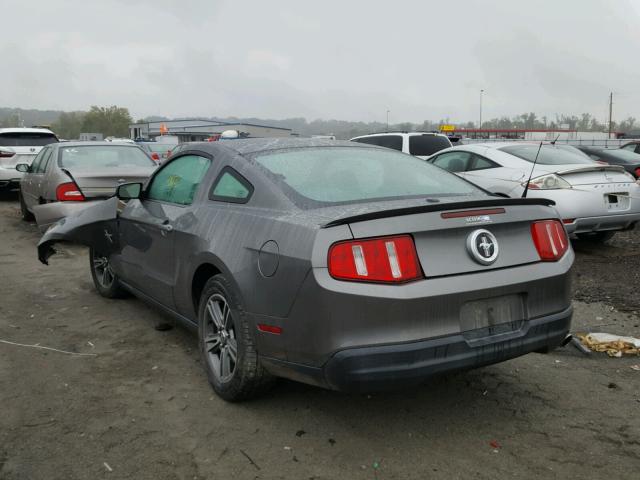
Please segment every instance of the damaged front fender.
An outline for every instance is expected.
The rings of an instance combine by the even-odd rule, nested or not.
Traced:
[[[47,230],[38,244],[38,257],[41,262],[48,265],[48,259],[57,252],[52,246],[56,243],[72,243],[90,246],[105,254],[110,253],[118,249],[118,236],[116,220],[121,201],[116,197],[112,197],[64,218],[60,220]]]

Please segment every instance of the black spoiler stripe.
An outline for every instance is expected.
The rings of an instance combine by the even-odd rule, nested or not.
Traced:
[[[499,198],[501,199],[477,200],[460,202],[431,204],[377,211],[336,219],[325,224],[320,228],[325,228],[359,222],[384,218],[422,213],[463,209],[503,206],[532,205],[551,206],[556,205],[554,201],[548,199],[530,198]]]

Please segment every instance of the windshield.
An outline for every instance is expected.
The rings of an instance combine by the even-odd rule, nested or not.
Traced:
[[[602,153],[607,156],[614,157],[619,163],[626,164],[640,164],[640,155],[630,151],[621,149],[607,149],[603,150],[597,153]],[[606,157],[603,158],[606,160]]]
[[[35,146],[44,146],[49,144],[58,142],[57,137],[53,134],[44,132],[40,133],[16,132],[0,133],[0,146],[24,146],[28,147]]]
[[[76,170],[82,170],[103,169],[127,167],[155,167],[156,165],[140,148],[136,147],[112,145],[97,145],[93,146],[77,146],[60,148],[61,153],[58,166]]]
[[[451,147],[450,141],[444,137],[436,135],[413,135],[409,137],[409,152],[411,155],[422,156],[429,156],[443,149]]]
[[[444,196],[485,195],[483,191],[456,176],[414,157],[390,150],[383,150],[368,148],[353,148],[328,147],[324,148],[304,148],[261,154],[255,157],[255,161],[305,200],[310,200],[322,204],[351,203],[372,200],[428,196]]]
[[[547,165],[584,164],[591,164],[595,163],[583,153],[572,147],[565,146],[542,145],[536,164]],[[529,162],[534,162],[540,145],[530,144],[525,145],[518,145],[503,147],[499,149]]]

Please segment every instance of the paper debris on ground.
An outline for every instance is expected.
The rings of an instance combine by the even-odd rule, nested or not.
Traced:
[[[605,333],[591,333],[587,334],[579,334],[577,335],[585,346],[596,352],[605,352],[612,357],[620,357],[623,355],[640,355],[640,339],[633,337],[616,335]]]

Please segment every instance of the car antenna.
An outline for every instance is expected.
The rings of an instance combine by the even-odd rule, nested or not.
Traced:
[[[529,177],[525,186],[525,188],[521,197],[522,198],[526,198],[528,193],[529,185],[530,182],[534,171],[541,148],[543,144],[542,140],[539,145],[538,151],[537,151]]]
[[[529,186],[535,167],[537,163],[538,157],[541,150],[542,144],[543,146],[543,141],[541,141],[535,158],[533,164],[531,171],[524,190],[521,198],[526,198],[528,192]],[[550,142],[550,145],[555,145],[560,135],[558,135],[554,140]]]

